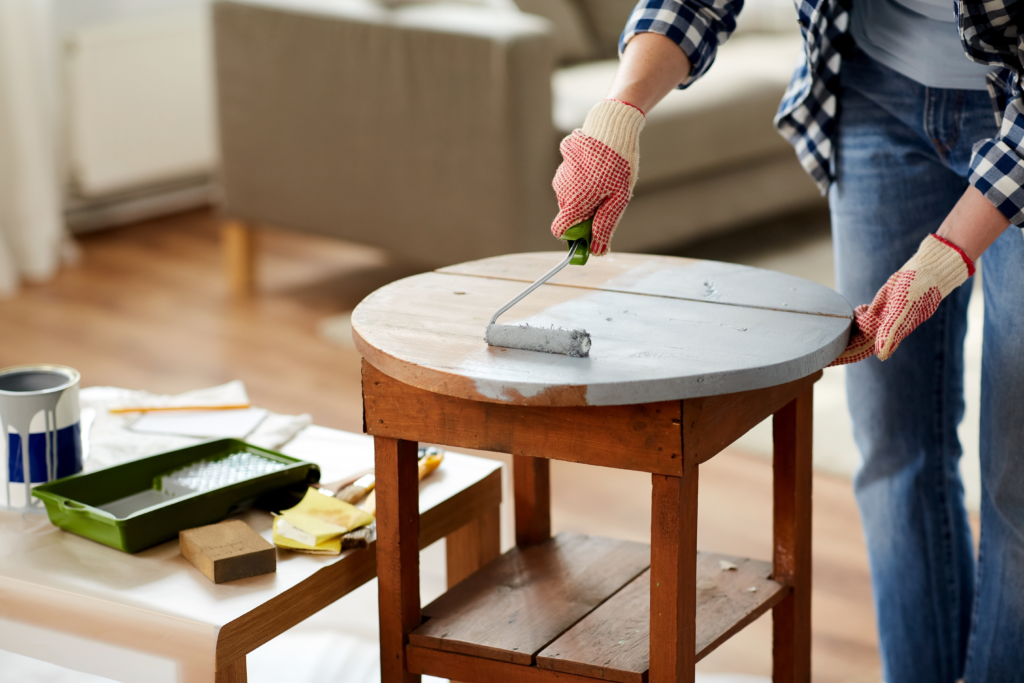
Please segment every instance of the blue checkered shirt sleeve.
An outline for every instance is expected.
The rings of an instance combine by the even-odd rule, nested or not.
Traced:
[[[1024,227],[1024,113],[1021,98],[1018,96],[1009,101],[1003,115],[998,138],[983,140],[975,145],[971,162],[969,181],[989,199],[1011,223],[1019,227]]]
[[[664,35],[677,43],[687,56],[692,66],[690,74],[679,86],[686,87],[702,76],[714,61],[718,46],[726,41],[736,27],[736,17],[743,5],[743,0],[641,0],[633,11],[620,40],[619,51],[624,50],[628,42],[638,33],[652,32]]]
[[[988,75],[988,86],[1000,131],[996,138],[979,141],[974,147],[970,168],[969,181],[989,199],[1012,224],[1024,228],[1024,111],[1018,74],[1024,61],[1018,40],[1018,22],[1012,15],[1012,0],[959,0],[956,5],[962,43],[969,58],[980,63],[1005,67]]]

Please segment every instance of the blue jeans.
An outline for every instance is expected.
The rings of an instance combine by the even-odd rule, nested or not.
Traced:
[[[962,452],[956,429],[963,416],[964,337],[971,281],[949,295],[932,317],[905,340],[893,357],[883,364],[875,358],[847,367],[847,389],[855,436],[863,461],[853,482],[868,545],[885,680],[891,683],[993,683],[1024,681],[1024,238],[1011,226],[981,258],[985,307],[980,449],[983,486],[979,559],[976,566],[958,466]],[[997,133],[987,92],[927,88],[859,53],[843,63],[838,142],[830,201],[839,291],[854,305],[870,302],[883,283],[915,252],[924,236],[935,231],[966,189],[972,143]]]

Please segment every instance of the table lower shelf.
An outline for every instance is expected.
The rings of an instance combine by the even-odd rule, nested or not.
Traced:
[[[576,534],[561,534],[539,546],[509,551],[448,591],[422,610],[426,622],[409,636],[408,658],[410,671],[463,680],[502,678],[517,682],[549,680],[556,677],[561,681],[605,680],[621,683],[645,683],[649,659],[650,594],[649,545]],[[770,579],[771,565],[767,562],[703,552],[697,558],[697,660],[782,600],[790,589]]]

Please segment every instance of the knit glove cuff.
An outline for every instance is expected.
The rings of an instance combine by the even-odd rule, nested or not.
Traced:
[[[938,235],[930,234],[923,240],[917,252],[900,270],[900,272],[915,271],[917,274],[910,288],[911,296],[919,295],[931,287],[936,287],[943,299],[975,273],[974,263],[959,247]]]
[[[639,163],[639,137],[646,120],[644,113],[636,107],[618,100],[602,100],[589,111],[580,133],[597,140],[611,149],[628,163],[629,173],[629,188],[630,196],[636,182]]]

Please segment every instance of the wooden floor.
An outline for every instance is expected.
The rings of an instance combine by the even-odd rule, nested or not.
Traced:
[[[0,366],[34,362],[62,363],[81,370],[84,386],[105,384],[173,393],[238,379],[244,380],[254,403],[282,413],[309,412],[318,424],[354,431],[361,431],[359,355],[353,350],[335,346],[317,337],[317,323],[326,316],[350,310],[362,297],[388,281],[417,272],[416,266],[392,263],[380,251],[276,230],[261,234],[261,292],[250,301],[230,300],[221,273],[215,216],[203,211],[81,237],[82,262],[66,269],[51,283],[27,286],[16,298],[0,302]],[[814,681],[831,683],[878,683],[880,674],[864,544],[848,481],[817,474],[814,483]],[[729,450],[701,468],[699,547],[726,553],[770,559],[771,505],[771,463]],[[553,462],[554,528],[648,541],[650,525],[650,476],[644,474]],[[767,675],[770,669],[770,624],[764,617],[703,661],[700,670]]]

